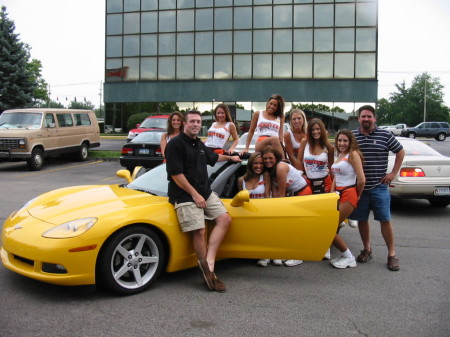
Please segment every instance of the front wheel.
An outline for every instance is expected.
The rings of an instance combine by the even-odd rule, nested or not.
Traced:
[[[409,134],[408,132],[408,137],[413,139],[416,138],[416,134],[414,132],[410,132]]]
[[[436,136],[436,140],[441,141],[445,141],[446,137],[446,134],[444,133],[440,133]]]
[[[81,161],[86,161],[88,157],[88,145],[86,143],[82,143],[84,144],[81,144],[78,154],[78,159]]]
[[[129,295],[141,292],[148,288],[159,275],[161,272],[166,260],[166,252],[160,238],[152,229],[142,226],[132,226],[116,234],[107,241],[99,256],[97,263],[97,277],[102,285],[113,292],[122,295]]]
[[[27,164],[30,170],[35,171],[39,170],[42,168],[44,161],[44,155],[43,150],[39,148],[34,148],[36,149],[33,149],[31,154],[31,158],[27,159]]]

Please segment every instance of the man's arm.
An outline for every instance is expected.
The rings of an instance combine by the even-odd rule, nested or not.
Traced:
[[[241,161],[240,157],[236,155],[236,156],[223,155],[219,154],[218,162],[225,161],[241,162]]]
[[[393,168],[391,172],[385,175],[385,176],[381,181],[381,182],[386,184],[390,184],[391,182],[395,177],[398,173],[399,171],[405,155],[405,153],[404,148],[397,153],[395,155],[395,160]]]
[[[201,196],[193,186],[189,183],[184,174],[178,174],[176,175],[172,175],[171,177],[177,185],[179,187],[185,191],[189,194],[190,194],[193,199],[195,204],[200,208],[204,208],[206,207],[206,203],[205,199]]]

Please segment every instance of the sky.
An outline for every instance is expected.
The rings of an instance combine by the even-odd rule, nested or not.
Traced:
[[[20,40],[31,46],[31,57],[40,60],[43,66],[42,76],[50,86],[51,98],[66,105],[76,97],[77,101],[86,99],[98,107],[103,98],[102,87],[104,75],[105,0],[0,0],[0,5],[6,7],[9,19],[14,21]],[[450,0],[379,0],[378,73],[378,98],[389,98],[390,94],[397,91],[395,85],[404,82],[409,87],[414,77],[424,72],[430,73],[433,77],[437,77],[444,86],[444,100],[446,105],[450,107],[450,45],[448,35],[450,31]],[[344,108],[349,108],[335,103]]]

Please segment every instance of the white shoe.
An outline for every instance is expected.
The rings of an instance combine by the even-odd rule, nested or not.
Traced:
[[[356,261],[354,256],[350,257],[352,258],[347,258],[342,256],[337,260],[334,260],[330,263],[334,266],[333,267],[340,269],[344,269],[348,267],[352,268],[357,266]]]
[[[274,259],[273,261],[272,259],[272,264],[276,266],[281,266],[283,265],[283,261],[280,259]]]
[[[260,259],[259,261],[258,259],[257,266],[262,267],[267,267],[269,265],[270,261],[270,259]]]
[[[291,260],[293,259],[284,261],[284,265],[288,267],[291,267],[299,265],[303,263],[303,261],[301,260]]]
[[[330,247],[325,254],[323,258],[325,260],[330,260],[331,256]]]
[[[357,228],[358,226],[358,222],[359,221],[355,220],[348,219],[348,223],[351,228]]]
[[[343,222],[339,224],[338,228],[340,228],[344,227],[346,223],[345,222],[344,220]]]

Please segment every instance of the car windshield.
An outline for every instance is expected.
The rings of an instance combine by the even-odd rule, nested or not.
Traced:
[[[147,131],[138,135],[133,139],[130,141],[133,143],[158,143],[159,145],[161,138],[161,134],[162,136],[163,132],[159,132]]]
[[[167,118],[148,118],[144,120],[144,121],[140,126],[140,128],[147,128],[166,129],[167,127]]]
[[[441,156],[441,154],[432,148],[425,144],[420,141],[404,139],[399,140],[404,149],[407,156]],[[394,155],[391,151],[390,154],[392,156]]]
[[[168,188],[168,184],[166,168],[166,164],[161,164],[135,179],[136,180],[125,186],[130,189],[146,191],[153,194],[160,196],[167,196]],[[208,174],[210,178],[214,179],[218,172],[219,174],[227,162],[226,161],[222,162],[218,162],[212,167],[207,165]]]
[[[4,113],[0,115],[0,128],[7,129],[37,129],[41,127],[42,117],[42,113],[17,112],[13,113]]]

